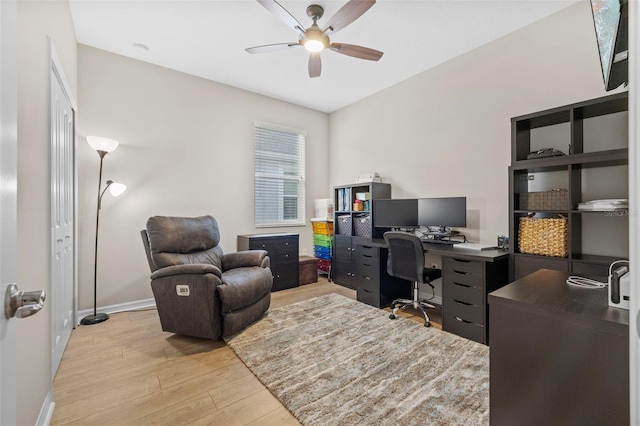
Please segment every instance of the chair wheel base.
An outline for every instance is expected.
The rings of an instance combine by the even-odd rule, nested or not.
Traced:
[[[392,314],[389,315],[389,318],[392,319],[396,319],[397,317],[396,315],[392,313]]]

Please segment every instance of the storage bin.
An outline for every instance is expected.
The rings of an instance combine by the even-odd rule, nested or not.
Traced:
[[[354,218],[354,225],[355,235],[361,237],[372,238],[371,220],[369,214],[365,214],[363,215],[359,215]]]
[[[568,257],[568,219],[562,215],[557,218],[520,217],[519,222],[518,244],[520,253],[559,257]]]
[[[314,234],[313,239],[314,241],[314,245],[322,246],[327,247],[331,247],[333,244],[333,240],[331,236],[327,235],[318,234]]]
[[[334,227],[333,222],[327,221],[313,221],[312,219],[313,232],[317,234],[330,235],[334,234]]]
[[[338,233],[342,235],[352,235],[352,219],[351,215],[341,215],[337,217],[337,221]]]
[[[520,193],[519,205],[519,209],[532,211],[541,210],[569,210],[573,207],[570,205],[568,189],[555,189],[550,191],[534,192]]]
[[[314,256],[320,259],[330,260],[331,256],[331,252],[330,248],[318,246],[314,246]]]
[[[299,256],[299,285],[303,285],[318,282],[318,259],[313,257],[307,256]]]

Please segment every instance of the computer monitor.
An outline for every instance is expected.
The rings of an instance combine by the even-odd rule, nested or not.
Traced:
[[[466,197],[446,197],[442,198],[422,198],[418,199],[418,225],[433,227],[438,227],[442,230],[452,227],[466,227]]]
[[[373,201],[373,218],[375,227],[394,228],[418,228],[418,199],[378,199]]]

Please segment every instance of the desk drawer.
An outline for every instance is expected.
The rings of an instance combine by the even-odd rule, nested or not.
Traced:
[[[375,291],[379,293],[380,285],[379,279],[370,276],[365,274],[363,274],[359,271],[356,275],[356,284],[358,288],[362,287],[370,291]]]
[[[365,256],[371,258],[379,259],[379,248],[377,247],[370,246],[366,245],[356,244],[356,248],[355,250],[359,257],[360,255]]]
[[[443,277],[446,282],[458,283],[481,288],[484,287],[484,281],[482,275],[476,275],[472,273],[447,270],[444,270]]]
[[[358,256],[358,262],[356,266],[357,272],[358,277],[367,277],[376,281],[378,281],[380,277],[380,269],[379,260],[369,258],[362,256]]]
[[[447,272],[451,271],[464,272],[473,274],[481,276],[483,275],[483,263],[481,262],[458,259],[447,257],[443,257],[443,269],[447,271]]]
[[[474,323],[466,321],[458,317],[451,316],[447,314],[443,314],[443,330],[477,342],[486,344],[484,336],[484,327]]]
[[[483,307],[467,303],[452,299],[444,299],[443,304],[443,311],[445,315],[447,315],[460,318],[467,321],[481,325],[485,325],[485,316]]]
[[[358,287],[357,290],[357,300],[363,303],[379,308],[381,308],[380,303],[380,296],[379,292],[373,291],[369,289]]]
[[[444,298],[456,300],[465,303],[478,306],[482,306],[484,303],[484,292],[483,288],[471,286],[465,284],[445,281],[443,288],[443,296]]]

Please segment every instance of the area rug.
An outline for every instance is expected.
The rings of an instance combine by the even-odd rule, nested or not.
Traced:
[[[238,334],[227,339],[227,343],[262,383],[276,396],[303,425],[420,425],[489,424],[489,350],[486,346],[434,328],[426,328],[420,323],[402,318],[390,320],[387,312],[335,294],[330,294],[272,310],[264,318]]]

